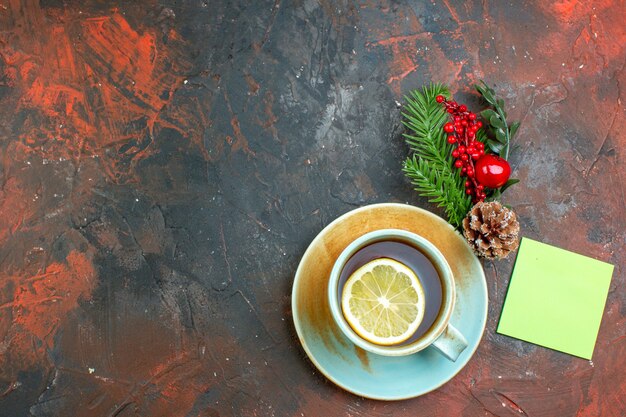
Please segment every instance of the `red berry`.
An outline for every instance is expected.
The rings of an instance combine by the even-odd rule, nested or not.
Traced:
[[[458,168],[462,168],[463,166],[463,162],[461,160],[457,159],[454,164],[455,167]]]
[[[467,126],[468,122],[467,124],[467,120],[463,119],[462,119],[460,123],[461,123],[462,126]]]
[[[448,113],[452,114],[456,111],[454,109],[450,108],[448,108],[447,111]]]
[[[450,101],[449,103],[450,107],[455,108],[458,106],[457,102],[453,101]]]
[[[465,186],[466,188],[471,186],[471,181],[467,180],[465,182]]]
[[[465,191],[465,192],[467,195],[471,195],[472,194],[472,190],[469,188],[468,187]]]
[[[468,167],[467,172],[468,177],[473,177],[474,175],[474,170],[470,167]]]
[[[467,157],[469,156],[465,153],[460,156],[460,157],[462,161],[467,161],[469,157]]]
[[[475,132],[473,131],[468,131],[468,137],[470,138],[474,138],[475,136]]]
[[[471,153],[471,156],[473,160],[478,160],[480,158],[481,154],[477,152],[473,152],[475,153]]]
[[[477,120],[476,125],[479,129],[483,126],[483,123],[480,121],[478,121]]]
[[[454,125],[451,123],[446,123],[443,128],[446,133],[452,133],[454,130]]]
[[[484,186],[480,184],[475,188],[478,188],[476,189],[480,191],[484,190]]]
[[[463,112],[467,111],[467,107],[464,105],[460,105],[459,107],[459,111],[462,112]]]
[[[452,157],[457,158],[458,158],[459,154],[458,149],[457,151],[456,149],[451,152]]]
[[[479,183],[486,187],[492,188],[494,189],[499,188],[507,182],[510,176],[511,170],[510,166],[506,160],[498,156],[489,154],[485,154],[478,159],[475,165],[476,171],[476,177]]]
[[[455,136],[448,136],[447,141],[448,143],[453,144],[457,142],[457,140]]]
[[[477,142],[475,146],[478,148],[476,149],[484,149],[484,143],[480,142]]]
[[[445,101],[445,97],[441,95],[437,95],[439,96],[436,96],[436,101],[439,103],[441,103]]]
[[[465,146],[461,145],[457,147],[457,149],[460,154],[462,154],[466,152],[466,150]]]
[[[453,119],[455,123],[456,125],[456,123],[461,121],[461,118],[458,116],[454,116],[454,119]]]
[[[468,119],[472,121],[475,120],[476,120],[476,114],[475,114],[471,112],[467,115]]]
[[[466,148],[466,152],[469,154],[471,154],[475,152],[475,148],[474,148],[473,144],[471,144]]]

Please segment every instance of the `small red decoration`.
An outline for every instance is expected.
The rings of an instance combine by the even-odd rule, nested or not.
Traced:
[[[476,178],[480,184],[493,189],[501,187],[507,183],[511,173],[511,169],[509,163],[504,159],[498,156],[487,154],[479,158],[475,164]]]

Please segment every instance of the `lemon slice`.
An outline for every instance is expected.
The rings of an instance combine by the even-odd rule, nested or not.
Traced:
[[[391,345],[404,342],[414,334],[422,320],[424,315],[425,303],[424,291],[418,278],[412,270],[400,262],[387,258],[380,258],[367,263],[355,271],[347,280],[342,295],[342,311],[347,322],[360,337],[372,343],[380,345]]]

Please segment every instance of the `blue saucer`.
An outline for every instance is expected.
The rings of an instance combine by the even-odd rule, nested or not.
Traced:
[[[429,212],[409,205],[389,203],[366,206],[345,214],[328,225],[313,241],[303,256],[296,273],[292,293],[292,307],[294,324],[300,341],[310,360],[328,379],[340,387],[359,396],[381,400],[398,400],[416,397],[436,389],[454,377],[468,362],[477,348],[483,333],[487,316],[487,289],[484,274],[480,263],[463,238],[444,220]],[[387,228],[404,229],[420,235],[432,242],[445,256],[454,274],[457,298],[454,311],[450,321],[465,337],[469,344],[456,362],[451,362],[433,348],[428,348],[413,355],[401,357],[386,357],[366,352],[354,345],[338,328],[332,318],[327,299],[327,281],[335,259],[351,241],[368,232]]]

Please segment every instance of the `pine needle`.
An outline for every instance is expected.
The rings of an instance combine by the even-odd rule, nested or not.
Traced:
[[[404,163],[403,171],[420,195],[427,197],[429,201],[444,209],[449,222],[455,227],[459,227],[471,206],[471,197],[465,194],[464,180],[459,174],[458,169],[453,167],[453,159],[450,155],[452,151],[452,145],[447,143],[447,138],[442,126],[448,121],[448,114],[440,103],[436,103],[436,95],[450,96],[447,88],[441,84],[436,83],[425,87],[421,91],[413,90],[405,98],[406,102],[402,114],[404,118],[403,123],[409,131],[403,135],[412,152]]]

